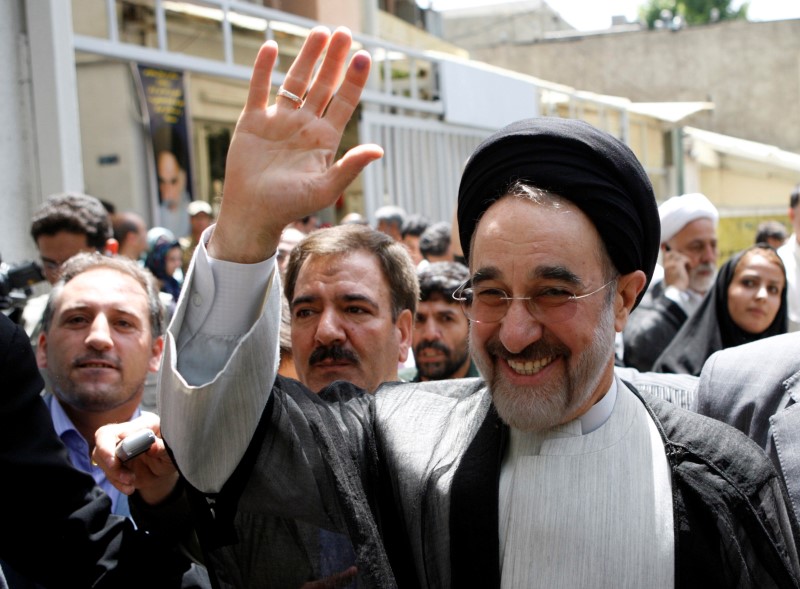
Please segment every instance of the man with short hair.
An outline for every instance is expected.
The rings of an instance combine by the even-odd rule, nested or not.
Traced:
[[[59,279],[61,266],[72,256],[81,252],[103,252],[116,247],[108,214],[99,200],[91,196],[75,193],[63,193],[50,196],[33,214],[31,229],[31,235],[39,251],[45,276],[50,284],[54,284]]]
[[[51,285],[56,283],[60,276],[62,265],[75,254],[82,252],[116,253],[118,244],[113,237],[111,224],[107,211],[98,199],[88,195],[76,193],[62,193],[50,196],[33,214],[31,226],[31,235],[38,249],[42,263],[44,276]],[[28,300],[22,315],[22,321],[35,349],[41,328],[41,317],[48,298],[46,294]]]
[[[783,261],[786,270],[787,284],[787,295],[789,326],[789,331],[800,331],[800,284],[798,280],[800,273],[800,184],[797,184],[790,196],[790,203],[788,214],[793,227],[793,232],[784,245],[778,249],[778,253]]]
[[[63,267],[62,277],[51,293],[43,317],[43,327],[36,352],[38,365],[43,371],[47,385],[47,403],[57,433],[67,447],[71,462],[78,468],[91,474],[99,486],[110,496],[115,513],[127,515],[127,500],[106,479],[101,469],[90,463],[96,430],[104,424],[128,421],[138,416],[147,373],[158,372],[163,346],[164,311],[151,275],[130,259],[84,253],[72,257]]]
[[[136,213],[129,211],[116,213],[112,216],[112,224],[114,237],[119,245],[118,254],[137,261],[143,260],[143,255],[148,251],[147,234],[147,228],[143,218]]]
[[[459,233],[472,278],[458,294],[471,321],[470,347],[486,381],[472,379],[386,385],[373,395],[339,381],[317,394],[275,375],[279,297],[273,255],[283,226],[291,219],[332,204],[363,167],[383,154],[377,145],[357,145],[334,164],[320,155],[334,153],[369,75],[369,55],[358,51],[345,66],[351,43],[349,31],[312,30],[271,107],[268,81],[279,50],[267,41],[257,57],[248,98],[231,146],[223,210],[205,251],[214,271],[207,281],[196,272],[169,333],[160,395],[164,436],[182,473],[202,498],[208,558],[228,586],[270,585],[274,573],[287,587],[328,578],[317,563],[326,548],[317,541],[324,529],[348,535],[358,560],[342,574],[357,576],[361,586],[485,587],[570,586],[615,587],[712,585],[797,586],[797,560],[779,481],[766,456],[734,429],[645,396],[614,376],[614,334],[624,326],[653,272],[659,245],[658,213],[650,182],[632,152],[618,140],[582,122],[546,117],[516,122],[483,141],[467,163],[458,193]],[[263,542],[263,532],[289,523],[304,531],[277,545]],[[366,282],[373,278],[362,271],[351,278]],[[229,307],[232,289],[240,299]]]
[[[418,214],[411,214],[405,220],[401,234],[401,239],[403,243],[407,248],[415,265],[419,265],[424,258],[420,250],[420,240],[421,236],[430,225],[430,221],[422,215]]]
[[[420,297],[415,318],[412,343],[417,373],[414,380],[418,382],[480,376],[477,369],[471,360],[468,347],[469,322],[461,309],[459,302],[453,299],[453,294],[469,277],[469,272],[466,267],[455,262],[434,262],[417,271],[420,293]]]
[[[291,310],[292,354],[299,381],[313,391],[319,391],[336,380],[348,381],[372,393],[383,383],[397,380],[398,363],[406,360],[411,343],[412,326],[419,293],[412,263],[404,247],[384,234],[361,225],[342,225],[318,230],[305,238],[292,251],[286,272],[284,293]]]
[[[623,333],[624,348],[623,363],[644,372],[652,370],[656,359],[672,340],[685,321],[697,308],[716,277],[717,247],[717,237],[716,232],[719,216],[716,208],[703,194],[694,193],[670,198],[658,207],[661,226],[661,251],[664,268],[664,279],[654,284],[645,301],[632,315]]]
[[[427,227],[420,237],[419,244],[420,252],[425,260],[429,263],[453,261],[453,256],[451,248],[451,233],[452,229],[450,223],[446,222],[437,222]]]
[[[396,241],[402,241],[402,231],[406,216],[405,210],[398,206],[392,205],[387,205],[379,208],[375,211],[376,229],[390,236]]]
[[[35,581],[47,587],[139,588],[144,586],[171,587],[209,587],[205,577],[195,579],[199,584],[181,584],[182,573],[188,565],[188,558],[175,548],[178,541],[186,537],[189,522],[173,520],[155,530],[139,519],[137,530],[130,519],[113,514],[108,496],[99,489],[91,477],[70,464],[63,444],[55,432],[49,412],[41,397],[43,382],[25,331],[0,315],[0,372],[3,376],[3,392],[0,396],[0,465],[4,478],[0,491],[0,582],[3,587],[31,587]],[[174,514],[179,505],[170,501],[170,509]]]
[[[785,244],[787,237],[786,228],[781,222],[774,220],[768,220],[759,224],[754,241],[755,244],[764,243],[777,250]]]

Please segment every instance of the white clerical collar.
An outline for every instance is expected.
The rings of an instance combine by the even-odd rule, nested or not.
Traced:
[[[612,383],[607,393],[585,413],[578,418],[581,425],[582,434],[586,435],[596,430],[600,427],[608,420],[612,413],[614,408],[617,395],[617,383],[616,378],[612,378]]]

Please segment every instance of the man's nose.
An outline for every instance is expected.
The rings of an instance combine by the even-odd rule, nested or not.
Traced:
[[[717,255],[717,249],[715,244],[710,243],[704,248],[703,255],[703,263],[716,263]]]
[[[110,348],[114,345],[109,322],[105,315],[100,312],[92,321],[89,332],[86,339],[86,345],[95,349],[101,350]]]
[[[333,343],[344,341],[346,338],[345,331],[338,313],[332,309],[325,309],[320,314],[316,330],[315,337],[318,342],[323,345],[329,345]]]
[[[501,342],[510,353],[518,353],[542,337],[543,327],[542,322],[530,313],[527,300],[516,299],[511,301],[505,317],[501,320],[499,336]]]
[[[430,318],[422,322],[418,322],[415,328],[419,333],[419,335],[423,340],[433,341],[441,339],[441,332],[437,323],[437,322]]]

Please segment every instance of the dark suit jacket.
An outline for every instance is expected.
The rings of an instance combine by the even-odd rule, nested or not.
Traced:
[[[168,550],[174,539],[156,538],[134,530],[130,519],[112,515],[110,499],[95,485],[91,476],[77,470],[69,463],[66,450],[54,431],[50,417],[40,396],[43,385],[28,338],[23,330],[0,312],[0,373],[3,385],[0,391],[0,469],[3,479],[0,489],[0,557],[17,572],[49,587],[180,587],[182,571],[188,566],[187,561]]]
[[[773,337],[718,352],[711,356],[702,370],[697,395],[697,411],[738,428],[759,444],[773,460],[788,489],[791,509],[796,519],[800,514],[800,403],[800,332]]]

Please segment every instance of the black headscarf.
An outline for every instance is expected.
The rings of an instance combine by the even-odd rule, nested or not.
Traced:
[[[493,202],[504,195],[515,181],[523,181],[542,190],[549,191],[573,202],[594,224],[617,271],[624,275],[636,270],[644,270],[649,284],[658,254],[660,242],[660,224],[657,206],[650,181],[632,151],[618,139],[580,120],[542,117],[515,122],[497,132],[480,144],[467,163],[460,184],[458,202],[458,218],[460,238],[465,257],[469,259],[470,240],[480,217]],[[636,303],[646,291],[646,285]]]
[[[786,285],[781,295],[781,303],[775,318],[766,330],[758,334],[747,333],[735,324],[728,310],[728,290],[733,279],[737,265],[747,253],[755,249],[772,250],[767,244],[758,244],[741,251],[728,261],[721,267],[714,283],[696,311],[686,321],[670,343],[656,360],[652,371],[659,372],[699,375],[705,362],[714,352],[787,332],[787,320]],[[781,261],[781,267],[785,281],[785,270]],[[780,260],[775,252],[775,260]]]

